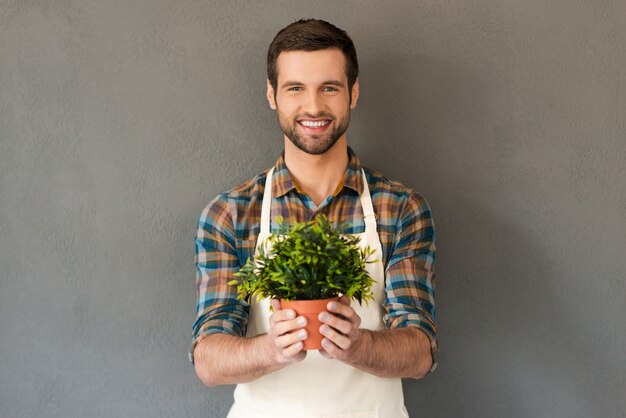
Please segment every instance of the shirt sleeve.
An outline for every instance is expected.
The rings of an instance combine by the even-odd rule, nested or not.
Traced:
[[[201,339],[213,333],[224,333],[236,336],[245,336],[249,307],[244,301],[237,300],[237,287],[226,284],[233,278],[233,274],[240,269],[236,248],[236,235],[227,200],[224,196],[220,195],[208,204],[203,210],[198,222],[195,244],[196,286],[197,303],[196,308],[197,316],[192,328],[193,333],[191,346],[189,354],[189,361],[194,364],[193,352],[196,345]]]
[[[424,198],[415,192],[411,191],[399,217],[396,231],[386,272],[386,292],[385,307],[387,312],[382,318],[387,329],[391,329],[409,326],[413,326],[423,331],[429,340],[433,362],[430,373],[437,368],[438,346],[437,329],[435,323],[435,229],[429,205]]]

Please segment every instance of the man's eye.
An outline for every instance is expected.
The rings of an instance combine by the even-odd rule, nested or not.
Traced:
[[[288,88],[288,91],[300,91],[301,89],[301,87],[296,86]]]
[[[325,87],[324,90],[325,91],[331,92],[336,91],[337,91],[337,89],[333,87]]]

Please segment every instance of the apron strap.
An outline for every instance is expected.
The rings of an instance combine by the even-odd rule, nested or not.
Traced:
[[[363,213],[365,225],[365,232],[374,232],[377,236],[376,221],[376,217],[374,211],[368,184],[364,169],[361,168],[363,180],[363,191],[360,197]]]
[[[270,235],[270,214],[271,210],[272,190],[272,179],[273,175],[274,167],[272,167],[267,174],[265,185],[263,198],[261,218],[260,229],[260,236],[264,237]]]

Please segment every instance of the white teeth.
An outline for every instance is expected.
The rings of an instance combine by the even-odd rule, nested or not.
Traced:
[[[319,127],[324,126],[330,122],[328,121],[321,121],[317,122],[309,121],[301,121],[300,123],[305,126],[308,127]]]

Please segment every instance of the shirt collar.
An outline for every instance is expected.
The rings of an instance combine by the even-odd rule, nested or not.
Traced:
[[[272,183],[272,196],[279,198],[294,189],[298,190],[292,179],[284,160],[284,149],[276,162],[274,168]],[[361,194],[363,189],[363,180],[361,172],[361,165],[360,161],[350,146],[347,147],[349,160],[347,169],[343,177],[343,184],[338,186],[334,194],[335,196],[345,187],[349,188]]]

